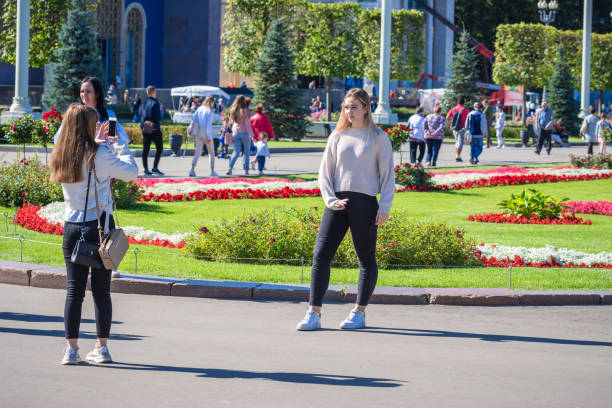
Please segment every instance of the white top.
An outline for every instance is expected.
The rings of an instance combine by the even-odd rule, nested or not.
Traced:
[[[130,140],[125,130],[122,126],[118,120],[116,121],[117,128],[117,133],[118,139],[117,137],[116,143],[123,145],[129,144]],[[63,123],[62,124],[54,136],[54,144],[58,144],[59,137],[62,129]],[[107,113],[109,118],[116,118],[115,113],[111,110],[107,109]]]
[[[410,133],[410,137],[420,140],[425,141],[423,125],[424,123],[425,117],[419,114],[415,114],[410,117],[408,127],[412,129]]]
[[[379,212],[389,214],[395,191],[395,179],[392,148],[388,137],[381,129],[367,127],[367,128],[336,130],[329,137],[320,167],[318,180],[324,202],[329,209],[336,210],[334,203],[339,200],[336,196],[336,192],[345,191],[357,192],[373,196],[380,193]]]
[[[496,118],[495,123],[495,129],[503,129],[505,125],[505,113],[503,112],[496,112],[495,115]]]
[[[270,157],[271,155],[268,146],[267,142],[259,141],[255,143],[256,150],[257,148],[256,156],[265,156]]]
[[[197,121],[200,130],[199,133],[202,134],[202,130],[205,128],[208,140],[213,138],[213,133],[212,129],[214,113],[212,111],[209,107],[200,106],[196,111],[193,116],[193,122]]]
[[[94,187],[97,186],[100,213],[105,212],[113,214],[110,185],[110,178],[117,178],[126,181],[134,180],[138,174],[138,167],[129,149],[124,148],[120,154],[116,155],[112,147],[103,144],[99,146],[94,160],[97,178],[97,184],[92,174],[88,203],[86,222],[97,219]],[[87,191],[88,172],[86,166],[88,161],[84,158],[81,172],[82,180],[76,183],[62,183],[63,194],[65,203],[65,221],[72,222],[82,222]]]

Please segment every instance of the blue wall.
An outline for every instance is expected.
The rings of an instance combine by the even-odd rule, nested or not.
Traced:
[[[162,87],[163,83],[162,66],[163,35],[164,27],[164,0],[144,0],[138,1],[126,0],[125,5],[126,9],[132,3],[140,3],[145,10],[147,27],[145,35],[146,36],[145,53],[145,80],[144,86],[153,85],[157,87]]]

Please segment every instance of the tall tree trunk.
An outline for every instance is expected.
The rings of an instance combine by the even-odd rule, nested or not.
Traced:
[[[326,77],[326,119],[327,121],[331,121],[331,83],[332,77],[328,76],[330,77]]]

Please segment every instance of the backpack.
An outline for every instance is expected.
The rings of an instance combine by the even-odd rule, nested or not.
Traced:
[[[471,135],[480,135],[482,134],[481,127],[481,121],[482,115],[478,114],[472,114],[470,120],[470,126],[469,131]]]
[[[452,118],[451,127],[452,130],[458,131],[462,129],[463,127],[461,123],[461,119],[463,112],[466,109],[464,108],[459,112],[455,107],[455,112]]]

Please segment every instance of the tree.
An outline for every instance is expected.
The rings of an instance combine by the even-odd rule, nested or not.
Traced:
[[[443,105],[446,111],[456,104],[457,99],[461,96],[465,97],[466,103],[469,106],[478,101],[479,91],[476,85],[478,78],[478,73],[476,69],[478,59],[478,55],[473,47],[469,45],[465,32],[457,43],[456,48],[451,65],[451,76],[446,85],[446,91],[443,98]]]
[[[573,99],[573,80],[565,58],[565,52],[563,48],[560,48],[558,57],[554,66],[554,71],[548,84],[547,101],[553,110],[556,118],[563,118],[567,130],[570,135],[576,135],[578,131],[577,116],[579,111],[577,102]]]
[[[256,64],[256,87],[254,91],[254,101],[263,103],[278,138],[283,137],[290,137],[295,140],[299,140],[304,137],[309,123],[306,119],[308,109],[300,102],[301,97],[300,92],[296,87],[295,74],[295,57],[288,44],[286,31],[281,20],[276,20],[272,24],[264,44],[261,57]]]
[[[224,13],[222,43],[227,44],[223,51],[225,69],[230,72],[239,72],[244,75],[252,75],[255,71],[255,65],[263,47],[267,34],[275,19],[283,19],[288,28],[287,33],[290,37],[288,44],[294,50],[294,38],[296,31],[295,25],[304,13],[306,6],[306,0],[227,0],[224,6]]]
[[[303,17],[298,40],[298,72],[307,75],[325,77],[326,91],[327,121],[331,120],[331,82],[334,77],[344,78],[351,76],[361,76],[361,43],[359,39],[359,32],[361,28],[358,24],[362,10],[361,6],[356,3],[335,3],[331,4],[313,3],[308,3],[307,13]]]
[[[78,101],[80,81],[87,76],[96,76],[102,79],[102,68],[95,37],[93,16],[88,11],[84,4],[88,0],[73,0],[71,9],[68,14],[67,21],[62,27],[59,40],[61,46],[53,53],[57,62],[54,66],[49,81],[49,91],[45,94],[44,103],[50,107],[63,108],[68,102]]]
[[[59,46],[58,39],[62,25],[66,20],[67,15],[73,0],[30,0],[30,33],[29,56],[29,66],[37,68],[43,68],[45,64],[53,61],[53,53]],[[17,5],[17,0],[0,0],[0,60],[15,65]],[[88,11],[92,12],[96,9],[98,1],[89,1],[84,5]]]
[[[423,12],[416,10],[392,10],[391,40],[390,78],[396,80],[415,80],[422,72],[422,68],[425,56],[424,51],[425,46],[423,33],[424,23]],[[378,81],[379,77],[380,37],[380,31],[381,13],[380,9],[364,9],[361,14],[359,36],[362,49],[361,57],[363,76],[373,81]]]

